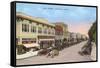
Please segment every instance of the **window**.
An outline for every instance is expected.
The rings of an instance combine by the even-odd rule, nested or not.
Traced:
[[[51,29],[51,34],[55,34],[55,30],[53,29]]]
[[[16,44],[18,44],[18,38],[16,38]]]
[[[51,34],[51,29],[48,29],[48,34]]]
[[[23,21],[23,19],[18,17],[16,19],[17,22]]]
[[[27,24],[22,24],[22,32],[29,32],[29,25]]]
[[[36,26],[31,26],[31,32],[36,32]]]
[[[17,23],[19,20],[19,18],[16,18]]]
[[[40,27],[38,27],[38,33],[42,33],[42,28]]]
[[[47,28],[44,28],[44,34],[47,34]]]

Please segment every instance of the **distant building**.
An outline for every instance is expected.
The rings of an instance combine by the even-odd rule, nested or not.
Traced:
[[[88,39],[87,38],[85,35],[79,33],[69,32],[68,31],[68,35],[69,41],[74,43],[75,42],[80,42]]]
[[[86,35],[81,35],[81,39],[83,40],[87,40],[88,39]]]
[[[18,44],[22,44],[35,43],[39,43],[41,45],[50,45],[48,44],[52,45],[54,43],[55,39],[55,25],[53,24],[51,24],[46,20],[42,18],[40,18],[32,17],[22,13],[17,13],[16,16],[16,41]]]

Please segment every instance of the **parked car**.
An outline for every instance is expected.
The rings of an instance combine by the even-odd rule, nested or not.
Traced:
[[[20,45],[16,45],[16,53],[19,55],[23,54],[27,52],[27,48],[23,45],[22,44]]]

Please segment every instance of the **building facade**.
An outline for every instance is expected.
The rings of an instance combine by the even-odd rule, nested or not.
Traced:
[[[61,40],[69,38],[68,37],[68,28],[67,24],[64,24],[64,22],[56,22],[55,25],[55,39],[57,40]]]
[[[39,44],[43,47],[44,44],[45,46],[49,44],[51,44],[52,45],[55,41],[55,25],[54,24],[50,24],[48,21],[42,18],[34,17],[29,16],[22,13],[17,13],[16,16],[16,43],[19,44],[24,44],[35,43]]]

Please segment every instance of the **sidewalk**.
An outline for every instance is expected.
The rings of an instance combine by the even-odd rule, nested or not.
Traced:
[[[16,55],[16,59],[22,59],[30,57],[35,56],[37,55],[38,51],[33,51],[35,52],[32,51],[30,51],[26,53],[21,55]]]
[[[91,58],[94,62],[96,59],[96,47],[95,43],[93,43],[91,55]]]

